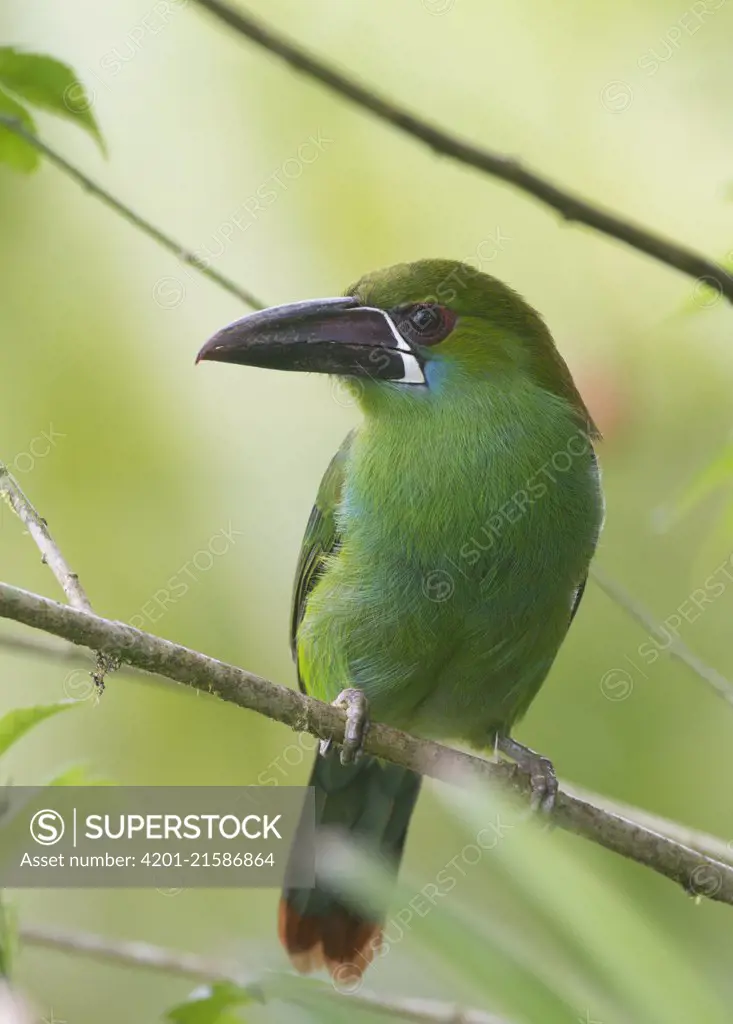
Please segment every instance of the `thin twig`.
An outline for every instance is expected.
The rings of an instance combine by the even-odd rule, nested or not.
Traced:
[[[240,972],[223,966],[196,954],[165,949],[145,942],[106,938],[95,934],[77,931],[71,932],[47,926],[42,927],[25,925],[20,930],[20,938],[27,944],[55,949],[64,952],[84,954],[98,959],[115,961],[122,965],[134,966],[182,976],[209,983],[228,981],[238,985],[247,985],[248,979]]]
[[[707,284],[733,301],[733,277],[720,265],[679,244],[632,223],[626,219],[591,203],[556,185],[542,176],[527,169],[514,159],[468,142],[441,129],[380,95],[310,53],[239,8],[235,9],[221,0],[197,0],[198,4],[254,43],[282,59],[294,69],[318,81],[329,89],[373,114],[381,120],[428,145],[435,152],[445,155],[514,186],[558,211],[564,219],[581,223],[618,240],[659,261]]]
[[[6,498],[13,510],[24,524],[41,553],[43,562],[48,566],[59,583],[70,604],[76,608],[92,611],[92,606],[76,573],[72,571],[50,533],[46,520],[42,518],[15,480],[4,463],[0,462],[0,494]]]
[[[253,294],[213,269],[193,252],[187,249],[94,181],[68,161],[50,146],[31,133],[16,119],[0,114],[0,124],[22,138],[70,178],[176,257],[181,262],[190,266],[253,309],[259,309],[263,306]]]
[[[90,653],[86,650],[69,643],[57,643],[42,636],[22,636],[16,633],[12,634],[2,632],[0,636],[0,651],[6,650],[11,654],[16,653],[21,656],[41,659],[60,664],[69,664],[90,670]],[[126,665],[120,665],[119,670],[121,675],[136,678],[145,677],[148,681],[156,683],[161,686],[170,687],[172,681],[164,677],[148,673],[141,669]]]
[[[652,614],[621,585],[594,566],[591,570],[591,576],[603,592],[630,615],[634,620],[649,632],[650,636],[662,641],[665,645],[662,651],[683,663],[713,688],[715,692],[733,706],[733,684],[715,669],[708,665],[693,652],[676,636],[671,636],[655,619]]]
[[[0,649],[5,649],[13,653],[50,660],[59,663],[69,662],[83,666],[88,664],[89,660],[88,655],[71,644],[65,643],[61,644],[38,636],[22,636],[18,634],[1,633],[0,638]]]
[[[265,1003],[279,1000],[299,1003],[297,981],[291,976],[272,971],[254,980],[232,967],[227,967],[195,954],[175,951],[143,942],[114,939],[83,932],[73,932],[42,926],[24,926],[20,932],[22,940],[27,944],[67,953],[85,955],[100,961],[172,974],[205,983],[228,982],[242,988],[255,1000]],[[390,1000],[364,993],[346,995],[336,992],[331,985],[308,983],[308,992],[319,998],[340,1003],[346,1012],[356,1009],[390,1014],[396,1019],[426,1024],[506,1024],[496,1017],[481,1011],[465,1009],[432,1000]]]
[[[4,463],[0,462],[0,496],[5,499],[27,528],[30,535],[41,553],[42,560],[52,571],[72,607],[92,613],[93,609],[77,574],[71,569],[50,533],[46,520],[40,515],[20,487]],[[115,659],[96,651],[96,668],[90,673],[98,691],[103,691],[106,674],[115,670],[120,662]]]
[[[339,743],[344,737],[345,712],[288,688],[276,685],[248,672],[118,622],[109,621],[0,582],[0,615],[106,653],[121,661],[191,686],[323,739],[331,736]],[[693,849],[620,814],[615,813],[560,790],[551,819],[558,826],[646,866],[681,885],[688,892],[733,905],[733,867]],[[508,787],[528,800],[530,793],[529,778],[510,763],[489,761],[431,741],[419,739],[383,724],[374,723],[366,736],[365,749],[369,753],[421,773],[450,782],[466,777],[480,782]]]

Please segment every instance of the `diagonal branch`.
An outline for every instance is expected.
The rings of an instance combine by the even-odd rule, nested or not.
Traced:
[[[558,211],[564,219],[581,223],[622,242],[661,262],[705,283],[733,301],[733,277],[720,265],[679,244],[585,200],[525,167],[514,159],[468,142],[432,124],[380,95],[307,51],[245,12],[221,0],[197,0],[198,4],[252,42],[282,59],[293,68],[396,128],[428,145],[431,149],[512,185]]]
[[[42,154],[61,171],[127,221],[176,257],[180,262],[189,265],[216,284],[254,309],[259,309],[263,306],[254,295],[211,267],[194,253],[181,245],[90,178],[48,145],[26,129],[17,119],[0,114],[0,124],[24,140]]]
[[[598,568],[592,567],[591,575],[598,586],[609,598],[621,607],[640,625],[648,631],[650,635],[664,644],[663,650],[670,656],[683,663],[696,674],[730,705],[733,706],[733,684],[714,668],[706,664],[676,636],[671,637],[655,619],[653,615],[620,584],[608,576]]]
[[[71,605],[82,610],[92,611],[91,604],[80,582],[77,574],[72,571],[50,533],[46,520],[41,517],[7,468],[4,463],[0,462],[0,493],[8,502],[13,510],[24,524],[41,553],[43,562],[48,565]]]
[[[28,657],[35,657],[59,663],[69,662],[83,667],[88,665],[88,657],[84,652],[80,651],[72,645],[65,643],[61,644],[54,641],[47,640],[43,637],[34,637],[25,636],[15,633],[1,633],[0,638],[0,648]]]
[[[57,664],[73,665],[83,669],[90,669],[89,652],[70,643],[58,643],[42,635],[29,636],[18,633],[9,633],[1,632],[0,637],[0,650],[28,658],[37,658]],[[119,666],[120,674],[134,678],[145,677],[151,683],[166,687],[170,686],[170,680],[124,664]]]
[[[92,613],[92,606],[76,573],[71,569],[51,535],[46,521],[36,510],[5,465],[0,461],[0,496],[8,502],[10,506],[24,524],[41,553],[43,562],[48,565],[73,608]],[[96,668],[91,674],[98,692],[104,688],[105,674],[118,668],[118,661],[97,651],[96,656]]]
[[[21,930],[21,939],[27,944],[64,953],[85,955],[100,961],[176,975],[205,983],[228,982],[246,990],[253,1000],[263,1003],[279,1001],[299,1003],[298,992],[300,986],[292,976],[271,972],[254,980],[233,967],[210,961],[199,955],[159,947],[146,942],[112,939],[89,933],[26,925]],[[358,994],[340,994],[332,985],[307,982],[307,991],[342,1006],[345,1013],[355,1010],[388,1014],[395,1019],[423,1024],[509,1024],[483,1011],[465,1009],[433,1000],[389,1000],[362,992]]]
[[[613,800],[574,784],[565,784],[565,788],[568,793],[620,816],[633,819],[638,823],[675,841],[696,850],[704,855],[721,861],[733,867],[733,843],[707,833],[670,820],[661,816],[617,800]]]
[[[0,582],[0,615],[96,650],[134,666],[212,694],[301,731],[307,731],[320,738],[344,739],[345,712],[288,688],[267,681],[244,670],[118,622],[110,621]],[[681,885],[690,893],[733,905],[733,867],[656,831],[635,820],[560,790],[552,816],[554,824],[646,866]],[[367,734],[365,749],[371,754],[429,776],[451,782],[467,777],[485,784],[504,785],[529,800],[529,779],[509,763],[489,761],[375,722]]]

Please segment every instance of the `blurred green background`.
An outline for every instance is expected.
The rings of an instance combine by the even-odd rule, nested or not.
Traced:
[[[224,29],[192,3],[171,3],[164,20],[152,1],[6,0],[0,12],[2,41],[65,59],[90,89],[110,159],[71,126],[39,117],[43,136],[131,205],[268,303],[338,293],[368,269],[427,256],[466,259],[509,282],[544,314],[600,426],[608,512],[597,563],[665,619],[730,555],[731,532],[722,494],[660,529],[690,479],[730,438],[731,312],[680,275],[586,229],[571,226],[520,193],[441,158],[328,94]],[[208,334],[245,311],[237,301],[163,251],[48,166],[27,179],[0,168],[0,454],[42,513],[100,613],[136,624],[281,682],[294,682],[287,641],[291,579],[303,530],[321,473],[357,414],[347,392],[322,378],[192,364]],[[709,2],[703,21],[684,2],[508,4],[492,0],[253,0],[247,8],[396,99],[460,134],[514,156],[582,194],[720,259],[733,247],[730,46],[733,6]],[[522,741],[552,757],[562,777],[733,840],[733,713],[694,674],[665,657],[648,667],[637,654],[645,633],[593,584],[546,686],[517,733]],[[120,784],[253,784],[275,761],[289,784],[305,782],[310,754],[281,755],[296,739],[277,724],[186,690],[118,674],[101,701],[44,724],[22,744],[10,765],[14,782],[29,783],[78,760]],[[175,896],[139,891],[18,892],[22,919],[149,941],[235,960],[253,972],[286,965],[275,938],[275,891],[185,891]],[[190,982],[26,949],[17,979],[40,1007],[73,1024],[151,1021],[193,987]],[[709,987],[733,999],[731,908],[693,901],[660,877],[573,838],[558,838],[668,935]],[[455,834],[433,787],[427,785],[412,826],[405,867],[416,880],[430,879],[455,852]],[[455,979],[430,971],[408,938],[376,965],[368,983],[382,992],[464,999]],[[68,669],[1,650],[2,709],[69,696]],[[0,575],[8,582],[58,597],[54,580],[7,509],[0,519]],[[680,633],[701,657],[731,676],[731,587]],[[455,900],[490,912],[500,885],[489,858],[456,891]],[[187,590],[162,611],[148,603],[176,575]],[[615,667],[631,674],[623,699],[602,682]],[[280,1006],[250,1019],[300,1020],[299,1012]],[[317,158],[306,164],[297,153],[308,138],[320,138]],[[230,537],[221,556],[200,555],[223,530]],[[276,196],[256,210],[251,200],[265,187]]]

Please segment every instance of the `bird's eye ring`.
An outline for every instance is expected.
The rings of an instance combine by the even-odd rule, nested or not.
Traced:
[[[425,346],[434,345],[445,339],[454,327],[456,316],[452,311],[440,305],[432,303],[419,303],[400,310],[395,317],[399,331],[407,341]]]

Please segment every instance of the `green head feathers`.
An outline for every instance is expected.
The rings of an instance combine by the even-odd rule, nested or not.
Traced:
[[[544,389],[561,397],[573,407],[595,437],[598,433],[542,318],[518,293],[498,279],[460,261],[433,259],[400,264],[365,275],[347,291],[364,305],[377,307],[388,312],[425,361],[427,381],[450,380],[452,373],[463,384],[524,372]],[[425,323],[421,332],[421,323],[411,327],[416,317]]]

